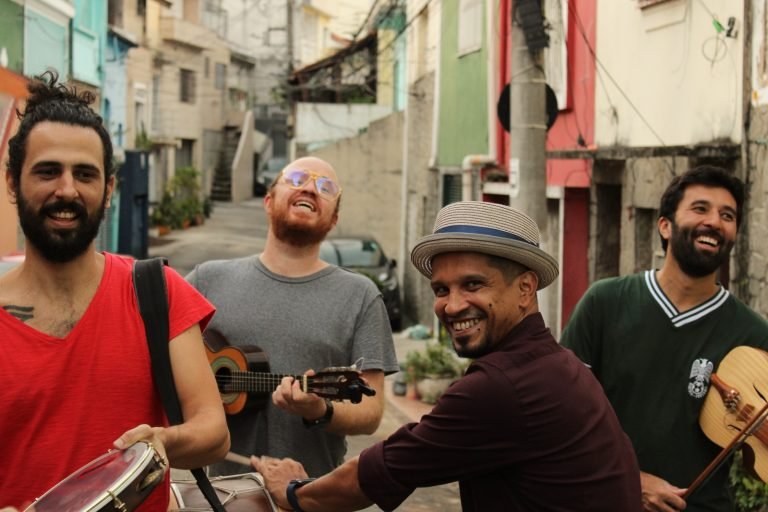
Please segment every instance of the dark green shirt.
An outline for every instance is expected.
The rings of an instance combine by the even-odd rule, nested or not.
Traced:
[[[768,348],[768,323],[722,287],[713,297],[691,310],[679,313],[659,287],[653,270],[634,275],[608,279],[595,283],[578,304],[562,336],[562,344],[571,349],[591,368],[603,387],[635,449],[641,470],[658,476],[681,488],[687,488],[722,449],[706,438],[698,423],[700,410],[709,387],[711,374],[730,350],[740,344]],[[727,467],[723,467],[689,498],[687,511],[732,511],[733,507],[727,493]]]

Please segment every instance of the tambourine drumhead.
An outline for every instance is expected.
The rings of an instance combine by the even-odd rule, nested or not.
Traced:
[[[123,502],[125,507],[138,505],[163,478],[164,470],[153,447],[146,442],[138,442],[127,449],[111,451],[95,459],[69,476],[36,500],[28,510],[39,512],[86,512],[118,509],[121,505],[115,501]],[[130,496],[122,496],[126,490]]]

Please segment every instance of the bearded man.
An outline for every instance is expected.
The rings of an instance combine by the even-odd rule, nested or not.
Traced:
[[[292,458],[302,462],[310,475],[321,476],[341,464],[346,453],[345,435],[371,434],[378,428],[384,408],[383,384],[385,375],[398,369],[388,317],[381,294],[373,282],[366,277],[324,262],[319,257],[320,244],[338,220],[341,190],[336,173],[330,164],[317,158],[305,157],[290,163],[278,175],[263,200],[270,226],[262,254],[232,260],[207,262],[197,266],[187,277],[188,281],[206,296],[217,308],[217,316],[208,328],[233,346],[257,346],[266,353],[271,373],[294,375],[327,367],[350,366],[362,360],[362,375],[377,394],[364,397],[361,403],[331,402],[312,393],[305,393],[291,377],[284,378],[263,409],[251,408],[227,417],[234,453]],[[251,467],[224,462],[212,467],[212,474],[220,475],[247,472]]]
[[[733,511],[727,488],[728,464],[724,465],[703,485],[686,497],[686,489],[717,455],[721,449],[705,436],[697,421],[709,387],[711,375],[725,355],[740,344],[768,348],[768,323],[731,294],[718,282],[718,270],[728,259],[743,217],[744,186],[740,180],[723,169],[711,166],[701,166],[690,170],[674,179],[663,194],[659,210],[658,229],[666,256],[661,269],[601,281],[594,284],[577,305],[562,336],[562,344],[572,349],[593,371],[602,385],[634,447],[640,465],[644,510],[663,511]]]
[[[100,116],[88,106],[95,98],[59,82],[56,72],[47,72],[29,83],[30,94],[16,134],[10,140],[6,181],[9,200],[16,205],[25,240],[25,262],[0,277],[0,418],[0,437],[6,441],[0,452],[5,463],[0,469],[0,500],[18,508],[38,497],[73,472],[112,448],[124,449],[138,440],[150,442],[172,467],[189,469],[212,463],[227,454],[229,439],[218,390],[206,358],[201,332],[214,312],[213,306],[169,267],[165,271],[169,303],[169,349],[172,367],[184,369],[174,379],[185,422],[170,427],[153,382],[146,332],[136,300],[132,276],[133,259],[95,250],[94,240],[115,186],[112,143]],[[168,478],[151,493],[139,510],[167,510],[171,496]]]

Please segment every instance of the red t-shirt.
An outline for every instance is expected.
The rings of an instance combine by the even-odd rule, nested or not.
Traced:
[[[99,287],[87,309],[72,331],[64,338],[57,338],[38,332],[0,308],[0,461],[0,505],[20,506],[39,497],[75,471],[112,448],[112,444],[123,432],[140,424],[166,425],[167,421],[151,375],[151,364],[143,322],[138,311],[132,279],[132,259],[105,253],[105,268]],[[197,323],[203,329],[214,313],[214,307],[171,268],[165,268],[170,310],[170,340]],[[166,510],[170,488],[167,481],[152,493],[139,510]],[[104,482],[105,490],[111,482]]]

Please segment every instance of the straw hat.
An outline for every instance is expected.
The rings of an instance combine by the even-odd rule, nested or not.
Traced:
[[[538,226],[530,217],[511,207],[487,202],[465,201],[450,204],[441,209],[437,216],[433,232],[419,240],[411,253],[411,261],[421,273],[430,279],[432,272],[432,260],[435,255],[450,252],[477,252],[493,255],[511,260],[525,266],[536,273],[539,281],[537,289],[542,289],[555,280],[559,273],[557,260],[539,248],[540,238]]]

